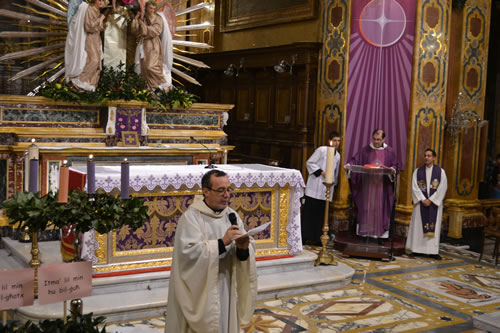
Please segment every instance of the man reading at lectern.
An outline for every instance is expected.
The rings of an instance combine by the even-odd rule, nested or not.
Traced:
[[[385,143],[385,132],[380,129],[375,129],[372,134],[372,142],[368,145],[364,147],[356,154],[352,158],[347,165],[358,165],[370,168],[387,168],[391,170],[390,175],[385,175],[365,173],[359,173],[349,172],[352,196],[357,208],[358,213],[357,222],[357,234],[360,236],[377,238],[380,245],[384,243],[383,239],[389,237],[389,232],[390,220],[394,202],[394,191],[391,183],[395,181],[395,176],[398,171],[398,163],[396,155],[393,149]]]
[[[433,149],[426,149],[424,152],[424,165],[414,171],[412,178],[412,186],[413,210],[406,244],[406,248],[413,253],[426,254],[437,260],[441,260],[439,253],[439,248],[440,236],[444,199],[447,189],[447,179],[445,171],[434,163],[437,155]]]
[[[323,233],[322,228],[324,221],[324,215],[326,195],[325,176],[327,160],[327,146],[319,146],[306,162],[306,166],[309,173],[305,193],[305,199],[303,215],[301,219],[301,223],[302,243],[308,245],[321,245],[320,238]],[[333,184],[337,184],[339,165],[340,167],[340,155],[337,151],[340,143],[340,136],[336,131],[329,134],[329,140],[328,144],[335,149],[334,162],[334,171]],[[330,201],[333,199],[334,187],[332,187],[330,193]]]
[[[229,199],[232,189],[226,173],[219,170],[211,170],[202,177],[202,196],[195,196],[193,202],[179,220],[176,230],[168,296],[165,332],[172,333],[204,332],[213,333],[240,332],[239,324],[247,322],[251,319],[255,306],[257,287],[257,281],[255,259],[255,245],[252,237],[235,238],[246,233],[242,221],[234,210],[228,207]]]

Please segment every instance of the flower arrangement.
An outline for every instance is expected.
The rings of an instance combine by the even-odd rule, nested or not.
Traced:
[[[46,82],[39,90],[37,94],[55,100],[59,100],[76,103],[102,104],[112,100],[121,100],[130,101],[135,100],[145,102],[162,109],[183,107],[188,109],[199,97],[173,85],[167,93],[161,89],[150,91],[147,87],[146,82],[134,70],[134,64],[123,70],[125,66],[122,62],[117,68],[104,66],[103,67],[100,78],[95,91],[91,92],[78,90],[69,83],[51,82]]]

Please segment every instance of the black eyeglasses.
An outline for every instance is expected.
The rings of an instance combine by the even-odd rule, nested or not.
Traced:
[[[231,194],[234,190],[234,188],[230,187],[226,188],[221,188],[217,189],[207,188],[208,189],[211,191],[217,192],[219,195],[223,195],[227,192],[229,194]]]

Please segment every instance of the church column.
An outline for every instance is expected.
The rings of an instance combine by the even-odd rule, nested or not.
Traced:
[[[348,199],[349,191],[348,184],[343,171],[345,144],[344,136],[345,130],[345,111],[347,96],[347,87],[349,36],[350,24],[350,6],[348,0],[322,0],[321,5],[322,21],[321,25],[323,42],[319,63],[317,105],[315,133],[315,147],[324,145],[328,136],[331,131],[338,131],[342,138],[340,152],[342,157],[339,175],[339,183],[335,190],[333,207],[334,217],[330,218],[332,230],[347,230],[348,222]]]
[[[444,124],[446,108],[446,81],[448,70],[449,42],[451,19],[451,1],[445,0],[418,0],[417,6],[416,22],[413,59],[412,80],[410,103],[410,110],[408,120],[408,135],[406,161],[406,168],[400,173],[399,182],[398,203],[396,209],[396,235],[406,235],[410,220],[413,207],[412,203],[411,188],[412,174],[415,168],[423,164],[423,153],[426,148],[432,148],[438,153],[437,163],[441,165],[443,160]]]
[[[482,132],[487,131],[482,120],[484,116],[484,100],[485,96],[491,0],[467,0],[462,8],[454,8],[453,15],[453,24],[456,35],[452,40],[454,46],[451,50],[454,54],[450,62],[449,88],[445,148],[446,153],[444,163],[448,178],[448,188],[445,212],[448,216],[448,236],[457,239],[462,238],[463,229],[481,226],[484,219],[478,198],[479,182],[478,176],[481,172],[480,152],[486,148],[485,143],[481,141]]]

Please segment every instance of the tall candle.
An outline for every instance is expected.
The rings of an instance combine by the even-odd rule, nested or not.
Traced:
[[[333,147],[327,147],[327,157],[325,175],[325,182],[328,184],[333,184],[334,168],[334,164],[335,148]]]
[[[31,159],[29,162],[30,167],[29,168],[29,192],[35,193],[38,192],[38,179],[39,163],[38,159]]]
[[[66,203],[68,200],[68,193],[69,173],[69,169],[67,166],[67,161],[65,160],[60,168],[59,173],[60,171],[59,191],[58,202],[62,203]]]
[[[89,155],[89,159],[87,162],[87,190],[88,194],[95,194],[96,189],[95,178],[95,163],[93,160],[93,155]]]
[[[29,165],[28,152],[25,152],[24,155],[24,191],[27,192],[29,191]]]
[[[30,186],[31,182],[30,180],[32,173],[30,172],[30,168],[31,160],[39,160],[39,149],[37,145],[35,143],[35,138],[31,139],[32,144],[28,147],[27,153],[25,155],[25,165],[24,163],[25,171],[24,175],[25,177],[25,183],[24,190],[32,192]],[[36,170],[38,176],[38,168]],[[39,180],[37,176],[36,182]],[[38,162],[37,161],[37,165],[38,167]],[[37,192],[36,189],[34,192]]]
[[[124,199],[129,199],[129,164],[125,158],[124,160],[121,164],[121,198]]]
[[[32,143],[28,148],[28,160],[30,160],[34,159],[39,160],[39,149],[37,145],[35,144],[35,140],[34,138],[30,141],[32,141]]]

